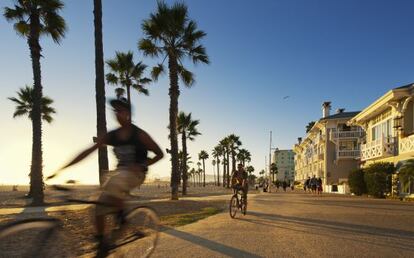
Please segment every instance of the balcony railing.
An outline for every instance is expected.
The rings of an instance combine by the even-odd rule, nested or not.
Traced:
[[[410,152],[414,152],[414,135],[410,135],[410,136],[402,138],[399,141],[399,154],[402,154]]]
[[[355,158],[359,158],[360,156],[360,150],[339,150],[337,153],[338,160],[339,159]]]
[[[356,138],[360,138],[364,136],[365,134],[365,132],[361,130],[343,131],[336,131],[336,130],[330,132],[330,138],[331,140],[342,139],[347,139],[347,138],[351,139]]]
[[[394,137],[385,137],[361,145],[361,160],[363,161],[371,159],[386,157],[395,155],[396,153],[396,142]]]

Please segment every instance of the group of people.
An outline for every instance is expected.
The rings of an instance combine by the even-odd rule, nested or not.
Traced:
[[[322,185],[322,179],[319,177],[318,179],[314,174],[313,177],[308,177],[304,184],[304,191],[307,192],[311,192],[315,194],[321,194],[323,190]]]

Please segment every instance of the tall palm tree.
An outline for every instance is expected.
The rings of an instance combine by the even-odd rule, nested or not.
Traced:
[[[276,181],[275,180],[275,176],[278,172],[278,168],[276,164],[275,163],[271,163],[270,168],[270,172],[272,176],[272,182]]]
[[[201,152],[200,150],[199,156],[199,160],[202,160],[203,168],[203,187],[205,187],[205,179],[206,181],[205,175],[206,177],[205,168],[205,160],[209,158],[209,157],[208,153],[204,150],[202,150]]]
[[[177,119],[177,126],[178,134],[181,134],[182,145],[182,149],[184,157],[187,157],[187,139],[191,141],[194,141],[195,137],[202,134],[198,132],[197,127],[199,124],[199,120],[193,120],[192,117],[191,113],[187,114],[183,113],[185,112],[180,112]],[[185,160],[181,165],[182,176],[183,180],[182,194],[185,195],[187,194],[187,182],[188,178],[187,173],[187,161]]]
[[[145,95],[149,95],[148,89],[146,87],[152,80],[143,76],[147,66],[141,62],[135,64],[133,58],[134,60],[133,52],[129,51],[125,53],[117,51],[115,57],[106,61],[107,64],[112,72],[106,74],[106,79],[109,84],[118,85],[126,89],[128,103],[131,104],[131,87],[136,90],[140,93]]]
[[[10,22],[14,22],[14,28],[18,34],[26,38],[29,46],[33,72],[34,84],[32,123],[33,132],[31,172],[30,183],[32,186],[33,205],[39,205],[43,204],[44,195],[43,192],[43,180],[42,169],[43,165],[42,154],[42,113],[41,106],[42,98],[41,67],[40,60],[42,49],[39,42],[41,36],[50,36],[54,42],[59,44],[65,34],[66,28],[65,20],[58,13],[63,9],[64,5],[60,0],[16,0],[13,8],[4,7],[4,17]]]
[[[34,91],[33,87],[27,86],[20,89],[17,93],[17,97],[9,97],[8,99],[12,101],[16,104],[16,109],[13,115],[13,119],[19,116],[25,116],[27,115],[30,120],[33,120],[33,107]],[[53,102],[53,100],[47,96],[43,96],[41,102],[42,120],[47,121],[45,122],[50,123],[53,121],[52,114],[56,113],[55,109],[51,106]],[[33,189],[33,185],[31,183],[29,192],[29,196],[32,196]],[[31,177],[31,174],[28,175]]]
[[[212,155],[214,159],[215,157],[217,168],[217,185],[220,186],[220,158],[223,154],[223,148],[220,144],[213,148]]]
[[[249,165],[251,166],[247,166],[246,168],[246,172],[248,173],[249,182],[250,184],[254,184],[255,175],[253,174],[254,170],[255,170],[253,166]]]
[[[216,161],[214,158],[212,161],[213,170],[214,180],[214,185],[216,185],[216,176],[215,169]]]
[[[235,152],[239,149],[237,148],[242,145],[241,140],[240,142],[240,137],[235,135],[236,134],[232,134],[228,136],[229,143],[230,153],[232,157],[232,174],[236,169],[236,157],[237,153]]]
[[[239,162],[243,164],[244,167],[245,165],[246,160],[248,162],[252,161],[251,160],[251,156],[250,152],[246,149],[240,149],[236,156],[238,161]]]
[[[104,61],[103,51],[102,28],[102,4],[101,0],[94,0],[94,27],[95,49],[95,85],[96,99],[97,121],[97,134],[98,138],[102,138],[107,132],[106,124],[105,91]],[[108,161],[107,146],[101,146],[98,150],[98,159],[99,179],[101,186],[104,182],[103,181],[106,176],[104,175],[105,171],[108,171]]]
[[[230,186],[230,178],[229,167],[230,161],[229,163],[230,147],[230,142],[228,137],[226,137],[220,141],[220,144],[223,148],[223,186],[227,187],[228,189]]]
[[[187,6],[181,2],[176,3],[170,7],[164,1],[158,1],[157,12],[150,14],[149,18],[143,21],[142,28],[145,37],[139,41],[138,48],[143,51],[144,55],[154,57],[161,57],[163,61],[152,70],[152,77],[156,80],[164,71],[164,62],[168,57],[168,65],[170,86],[169,90],[170,102],[169,113],[170,137],[172,161],[171,188],[171,199],[178,199],[178,187],[179,179],[178,156],[177,127],[176,123],[178,111],[179,83],[179,75],[185,86],[191,86],[195,82],[193,74],[183,66],[183,58],[189,58],[194,64],[201,63],[209,64],[209,60],[204,46],[199,43],[206,35],[206,33],[198,29],[196,22],[189,18]]]

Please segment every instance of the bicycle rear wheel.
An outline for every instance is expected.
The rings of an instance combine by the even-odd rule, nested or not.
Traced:
[[[29,219],[13,222],[3,226],[0,229],[0,249],[1,257],[75,257],[75,255],[71,253],[70,248],[66,248],[62,245],[66,244],[61,229],[61,224],[58,219],[50,218],[36,218],[32,219]]]
[[[229,208],[230,217],[232,218],[236,218],[235,217],[237,213],[237,211],[239,208],[238,200],[237,195],[233,195],[230,201]]]
[[[137,207],[127,213],[125,220],[121,226],[120,229],[113,232],[112,241],[116,248],[121,247],[116,253],[123,257],[149,257],[153,252],[157,244],[159,236],[159,220],[158,216],[154,210],[148,207]]]

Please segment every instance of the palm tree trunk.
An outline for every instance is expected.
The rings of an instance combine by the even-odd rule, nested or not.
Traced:
[[[226,156],[224,152],[223,155],[223,187],[226,187]]]
[[[178,189],[180,177],[179,173],[178,160],[178,152],[177,129],[177,125],[178,103],[179,92],[178,79],[178,66],[177,61],[175,56],[171,55],[169,57],[169,71],[170,87],[169,91],[170,101],[169,120],[170,126],[170,132],[171,154],[172,158],[171,159],[172,164],[171,179],[171,200],[178,200]]]
[[[102,32],[102,5],[101,0],[94,0],[94,11],[95,45],[95,70],[96,76],[95,81],[96,99],[97,121],[97,134],[98,138],[102,138],[107,133],[106,122],[105,95],[104,67],[103,47]],[[101,187],[104,182],[105,174],[108,170],[108,160],[107,147],[103,146],[98,149],[98,158],[99,180]]]
[[[216,161],[217,167],[217,185],[220,186],[220,177],[219,168],[220,168],[219,164],[219,160],[217,157],[217,163]]]
[[[227,188],[230,188],[230,153],[228,149],[227,151],[227,178],[226,176],[227,182]]]
[[[127,90],[127,98],[129,105],[131,105],[131,101],[130,97],[131,99],[130,94],[130,85],[128,85],[126,86]],[[178,151],[178,146],[177,149]]]
[[[30,177],[31,188],[30,193],[33,198],[32,205],[42,205],[44,202],[42,166],[42,141],[41,106],[42,93],[41,76],[41,67],[40,63],[41,51],[41,47],[39,43],[39,36],[40,24],[39,15],[35,13],[30,16],[30,35],[28,39],[32,63],[34,83],[33,109],[32,116],[32,127],[33,131],[32,140],[32,159]]]
[[[185,130],[183,130],[182,137],[183,158],[182,163],[182,174],[183,182],[182,191],[182,195],[186,195],[187,193],[187,182],[188,178],[187,171],[187,154],[186,137]]]
[[[205,159],[202,159],[203,163],[203,187],[207,186],[206,185],[205,182],[206,178],[205,169]]]

